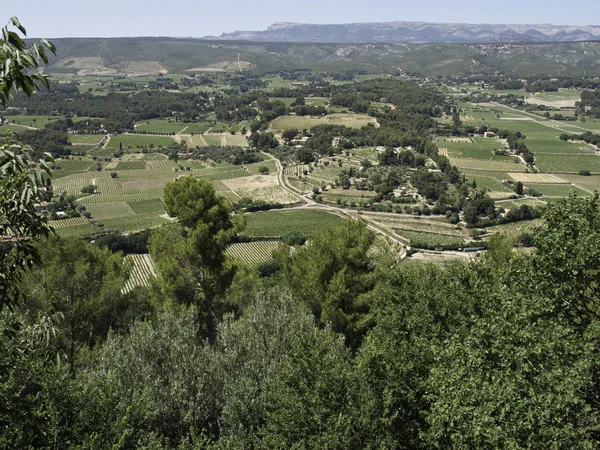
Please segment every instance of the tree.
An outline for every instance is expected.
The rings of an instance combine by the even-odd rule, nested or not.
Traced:
[[[209,181],[188,176],[169,183],[165,186],[164,195],[166,212],[171,216],[178,219],[178,224],[169,225],[155,230],[150,237],[149,249],[155,260],[159,269],[163,292],[172,294],[178,301],[196,304],[206,324],[205,332],[210,342],[214,344],[215,334],[215,321],[222,314],[224,305],[219,303],[232,281],[236,268],[227,262],[225,251],[227,246],[244,226],[243,217],[232,217],[232,205],[230,201],[216,194],[214,187]]]
[[[41,243],[40,256],[41,265],[30,273],[24,280],[24,309],[34,315],[49,315],[55,312],[61,312],[65,319],[59,325],[63,332],[59,340],[63,351],[68,357],[72,373],[74,373],[76,354],[81,347],[86,345],[91,346],[105,338],[110,328],[118,328],[125,319],[128,308],[134,306],[134,302],[126,298],[121,292],[128,277],[130,268],[124,262],[120,255],[111,253],[108,249],[97,247],[79,238],[72,237],[63,240],[54,238]]]
[[[290,141],[294,139],[297,135],[298,134],[298,130],[296,129],[287,129],[282,132],[282,137],[287,140]]]
[[[523,189],[523,183],[519,181],[518,181],[515,186],[515,191],[517,195],[523,195],[524,190]]]
[[[310,308],[321,327],[329,323],[334,331],[345,334],[349,345],[357,346],[361,339],[368,319],[369,305],[368,295],[374,287],[384,265],[375,265],[375,259],[369,252],[375,239],[374,233],[368,229],[363,222],[346,221],[340,225],[327,228],[315,234],[309,245],[290,253],[287,247],[281,248],[276,256],[284,274],[284,278],[293,296]]]
[[[32,240],[39,236],[48,236],[50,230],[46,220],[35,212],[35,204],[45,199],[45,183],[42,175],[44,171],[49,178],[50,171],[44,160],[52,158],[48,154],[44,154],[43,158],[34,169],[30,169],[30,164],[34,164],[31,155],[32,149],[24,146],[9,136],[0,147],[0,310],[6,305],[12,305],[17,294],[17,283],[23,270],[32,267],[39,259]],[[40,62],[48,63],[45,48],[55,54],[55,46],[45,39],[28,47],[18,33],[4,26],[0,40],[0,80],[0,104],[5,107],[9,99],[20,89],[29,96],[43,86],[48,87],[48,76],[36,72]],[[10,22],[24,37],[27,33],[16,17],[11,17]]]
[[[56,55],[55,45],[43,38],[37,43],[33,44],[29,47],[20,35],[6,26],[2,28],[2,37],[0,41],[0,66],[4,68],[0,73],[0,102],[4,107],[8,102],[9,98],[15,95],[19,89],[29,96],[42,87],[49,88],[49,76],[35,71],[39,68],[40,60],[48,65],[48,59],[45,48]],[[25,38],[27,32],[16,17],[11,17],[10,22]]]

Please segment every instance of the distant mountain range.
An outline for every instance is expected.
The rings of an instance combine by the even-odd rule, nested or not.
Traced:
[[[409,22],[361,23],[320,25],[282,22],[272,25],[263,31],[237,31],[210,38],[221,40],[237,40],[261,42],[328,43],[401,43],[424,44],[447,43],[528,43],[565,42],[600,41],[600,25],[581,26],[540,24],[536,25],[469,24]]]

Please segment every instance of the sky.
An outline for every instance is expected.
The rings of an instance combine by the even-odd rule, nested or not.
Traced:
[[[30,0],[10,3],[1,9],[4,16],[0,21],[4,25],[11,16],[17,16],[28,32],[28,37],[96,37],[163,36],[192,37],[217,36],[224,32],[240,30],[262,30],[276,22],[292,22],[320,24],[403,21],[528,24],[549,23],[559,25],[600,25],[600,0],[509,0],[505,1],[471,0],[429,0],[425,1],[387,0],[369,1],[361,0],[306,0],[293,2],[285,0],[216,0],[210,1],[194,0],[108,0],[82,1],[54,0],[50,1]]]

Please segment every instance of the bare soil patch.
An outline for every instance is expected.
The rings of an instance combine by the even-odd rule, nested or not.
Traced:
[[[261,188],[274,186],[278,186],[278,181],[277,174],[271,174],[267,175],[263,175],[246,177],[235,178],[227,180],[221,180],[222,183],[229,189],[233,191],[240,189],[257,189]]]

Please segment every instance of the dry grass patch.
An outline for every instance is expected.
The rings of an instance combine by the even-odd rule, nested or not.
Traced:
[[[271,174],[267,175],[262,175],[247,177],[242,177],[225,180],[220,180],[230,190],[234,191],[242,189],[245,190],[251,190],[275,186],[279,186],[277,174]]]

